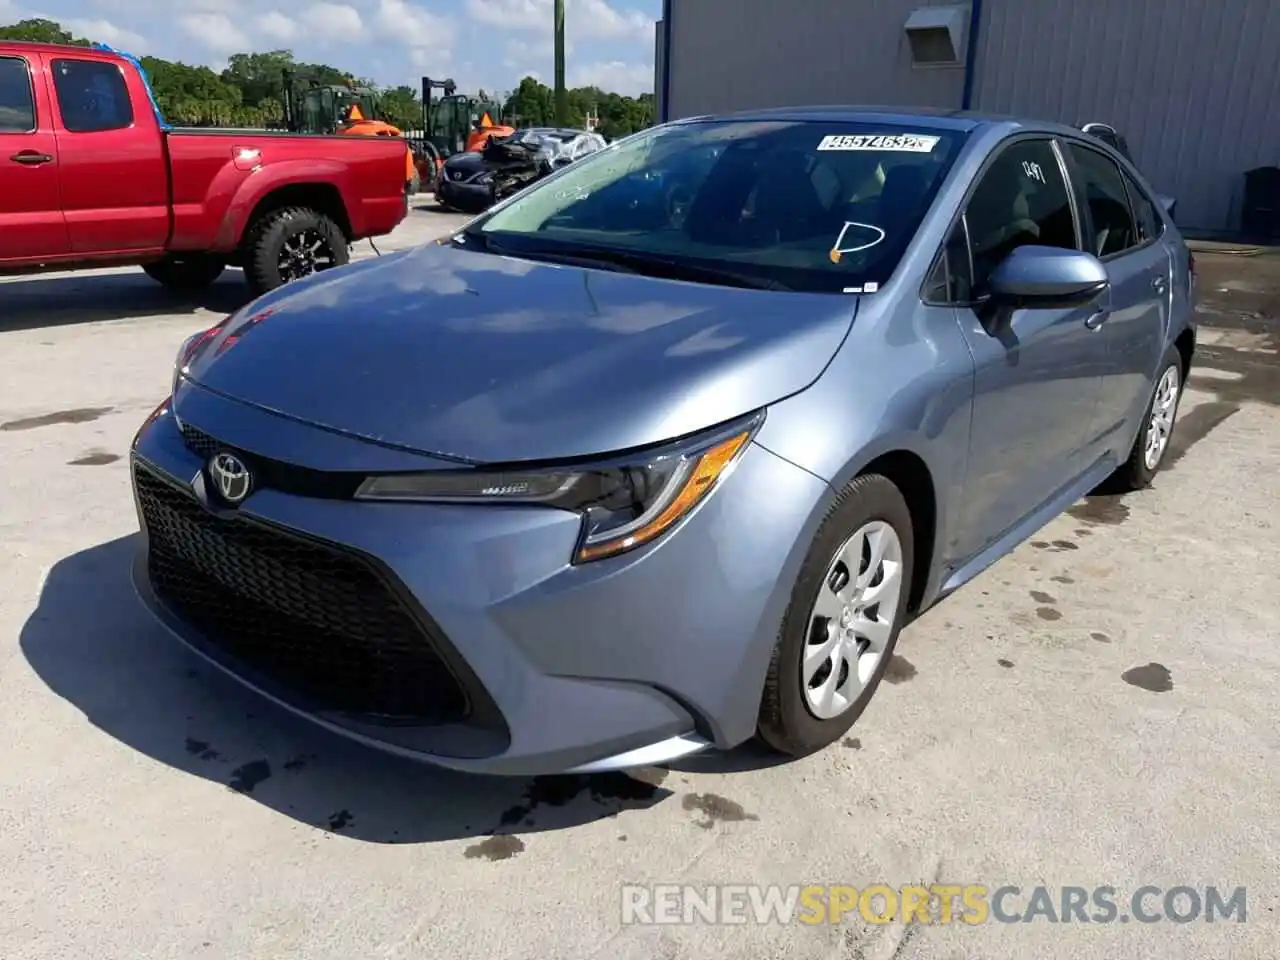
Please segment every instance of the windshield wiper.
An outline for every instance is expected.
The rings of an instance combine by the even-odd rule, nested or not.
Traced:
[[[581,247],[575,246],[570,256],[586,261],[613,265],[649,275],[668,278],[721,284],[752,289],[788,291],[789,287],[775,280],[767,279],[728,269],[700,265],[676,258],[642,252],[609,248]]]

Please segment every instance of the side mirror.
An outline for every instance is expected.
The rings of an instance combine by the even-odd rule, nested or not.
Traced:
[[[1110,283],[1106,268],[1096,257],[1081,251],[1043,246],[1023,246],[1016,249],[994,269],[989,280],[989,290],[993,301],[1004,306],[1019,308],[1065,308],[1085,305],[1095,300],[1109,289]]]

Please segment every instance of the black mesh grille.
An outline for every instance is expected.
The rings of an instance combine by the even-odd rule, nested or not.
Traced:
[[[206,461],[219,451],[232,451],[246,463],[253,475],[255,489],[271,489],[296,495],[326,499],[352,499],[365,478],[363,474],[321,471],[259,456],[232,445],[224,444],[211,435],[185,422],[181,428],[185,446]]]
[[[245,517],[222,518],[207,512],[191,495],[135,463],[135,487],[149,540],[149,572],[156,595],[221,649],[270,678],[306,696],[320,708],[378,719],[436,723],[463,719],[467,714],[467,697],[435,650],[428,632],[372,564],[347,551],[315,542]]]

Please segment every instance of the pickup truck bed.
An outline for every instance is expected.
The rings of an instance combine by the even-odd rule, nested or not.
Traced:
[[[0,42],[0,273],[137,263],[161,283],[188,289],[210,284],[228,264],[242,266],[253,292],[263,292],[299,276],[347,262],[352,241],[390,233],[407,214],[405,141],[391,138],[295,135],[260,131],[167,129],[157,115],[143,75],[132,59],[110,51],[53,45]]]

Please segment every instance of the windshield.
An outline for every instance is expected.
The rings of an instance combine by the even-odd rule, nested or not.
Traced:
[[[476,222],[471,228],[515,256],[543,253],[570,255],[603,250],[639,254],[757,277],[785,289],[836,293],[869,291],[888,280],[961,148],[966,134],[926,127],[784,120],[776,121],[698,121],[651,129],[604,148],[535,186]]]

